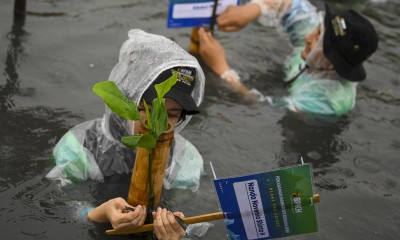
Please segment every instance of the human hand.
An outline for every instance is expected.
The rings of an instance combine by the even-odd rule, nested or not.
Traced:
[[[203,28],[199,28],[199,53],[202,59],[211,70],[219,76],[223,73],[230,68],[227,62],[224,49],[221,45],[211,34],[211,32],[206,32]]]
[[[146,207],[139,205],[135,207],[133,211],[128,212],[124,212],[125,206],[132,207],[122,198],[115,198],[106,202],[89,212],[87,216],[90,221],[99,222],[110,222],[113,228],[117,230],[128,229],[132,229],[137,227],[143,225],[147,215],[146,212]]]
[[[185,235],[185,231],[176,220],[174,216],[174,215],[180,217],[180,218],[184,218],[184,217],[183,213],[179,212],[175,212],[173,213],[164,208],[163,210],[159,207],[156,212],[153,212],[154,224],[154,230],[155,234],[158,239],[159,240],[177,240],[184,236]]]
[[[245,96],[246,101],[253,102],[257,101],[258,97],[251,93],[245,85],[241,83],[239,76],[235,73],[236,74],[226,74],[232,72],[227,62],[224,49],[223,48],[216,39],[212,36],[210,32],[207,32],[202,28],[199,29],[199,34],[200,48],[199,53],[202,59],[212,70],[215,73],[231,86],[234,90]]]
[[[217,19],[218,29],[229,32],[241,30],[244,27],[249,23],[258,17],[261,13],[261,7],[257,4],[248,4],[241,6],[230,6],[222,13],[221,13]]]

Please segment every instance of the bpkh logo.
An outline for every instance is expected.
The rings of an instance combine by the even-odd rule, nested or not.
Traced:
[[[292,204],[293,208],[294,209],[292,209],[294,213],[298,214],[303,212],[302,204],[301,199],[302,194],[296,192],[290,195],[292,200],[293,206]]]

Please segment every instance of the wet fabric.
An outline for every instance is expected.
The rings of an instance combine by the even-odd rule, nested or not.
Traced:
[[[133,122],[115,115],[106,105],[104,117],[79,124],[66,133],[54,148],[53,155],[55,159],[56,165],[47,175],[48,179],[60,180],[62,185],[88,180],[102,181],[106,177],[116,174],[123,174],[132,172],[135,158],[135,151],[124,146],[120,140],[122,136],[130,135],[133,131]],[[128,32],[129,39],[125,41],[120,50],[118,62],[112,70],[108,79],[114,81],[123,94],[132,101],[138,103],[145,91],[163,70],[181,66],[190,67],[196,69],[196,84],[191,95],[198,107],[203,99],[205,76],[197,60],[174,42],[162,36],[147,33],[138,29],[133,29]],[[188,115],[175,129],[175,136],[168,167],[165,174],[164,184],[166,188],[176,187],[197,190],[200,176],[203,170],[203,160],[196,147],[183,137],[179,133],[192,117]]]
[[[306,0],[276,0],[272,1],[264,0],[253,0],[252,2],[259,4],[262,10],[262,14],[259,19],[260,23],[271,27],[277,27],[281,29],[289,35],[291,45],[294,47],[293,52],[287,60],[285,64],[286,81],[293,80],[288,89],[288,95],[282,98],[277,98],[270,101],[273,105],[284,107],[292,111],[306,112],[314,114],[338,116],[348,113],[355,105],[356,90],[357,84],[348,81],[338,76],[334,70],[330,70],[322,51],[323,33],[321,36],[315,49],[313,49],[305,61],[301,56],[301,52],[304,48],[305,44],[305,36],[321,25],[324,14],[318,13],[316,8],[312,4]],[[294,80],[292,79],[304,69],[306,65],[309,67]]]
[[[289,94],[285,97],[279,99],[275,99],[274,102],[277,106],[285,107],[292,111],[297,111],[324,115],[339,116],[347,113],[355,106],[355,100],[357,83],[344,80],[339,77],[334,70],[328,71],[329,70],[324,71],[311,69],[308,69],[303,73],[292,83],[288,89]],[[292,58],[287,62],[286,69],[289,76],[292,74],[296,74],[306,63],[301,56],[301,49],[297,49]]]

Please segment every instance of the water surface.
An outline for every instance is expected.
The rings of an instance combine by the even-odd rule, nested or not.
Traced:
[[[204,103],[201,107],[202,114],[194,118],[182,134],[196,145],[205,160],[205,174],[198,192],[178,190],[166,192],[163,202],[172,208],[183,211],[187,216],[219,211],[218,201],[211,182],[212,178],[209,162],[212,161],[218,177],[226,177],[268,170],[278,167],[298,163],[301,156],[314,167],[315,189],[322,197],[318,207],[320,231],[315,234],[293,237],[295,239],[400,239],[400,212],[399,208],[400,192],[398,173],[400,169],[400,151],[399,78],[400,50],[398,46],[400,39],[400,2],[396,0],[382,1],[353,1],[352,6],[368,17],[376,27],[381,41],[377,52],[366,64],[368,78],[359,86],[356,107],[348,116],[338,119],[317,119],[288,113],[265,104],[247,105],[204,66],[207,79]],[[52,167],[51,151],[56,142],[68,129],[81,122],[102,116],[104,105],[90,90],[95,82],[105,80],[117,60],[119,49],[131,28],[140,28],[146,31],[167,36],[174,40],[184,48],[188,48],[191,29],[166,29],[167,1],[149,0],[100,0],[78,1],[56,0],[32,0],[28,2],[25,21],[13,21],[13,1],[0,2],[0,64],[2,71],[0,82],[0,225],[3,239],[116,239],[96,233],[92,225],[82,224],[74,210],[88,203],[95,203],[96,184],[90,182],[62,190],[55,184],[43,178]],[[280,81],[283,75],[281,64],[291,51],[286,37],[278,32],[253,23],[238,33],[229,34],[217,32],[216,36],[225,47],[230,64],[240,72],[245,83],[269,95],[280,95],[285,93]],[[223,221],[215,221],[204,239],[227,239]],[[349,7],[348,1],[331,1],[336,8]],[[323,6],[323,1],[313,1],[317,6]]]

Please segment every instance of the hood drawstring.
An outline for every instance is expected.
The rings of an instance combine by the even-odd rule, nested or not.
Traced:
[[[299,73],[298,73],[293,77],[287,81],[284,82],[284,86],[286,87],[288,86],[296,80],[303,72],[309,68],[310,67],[306,64],[302,69],[300,65],[299,66]]]

